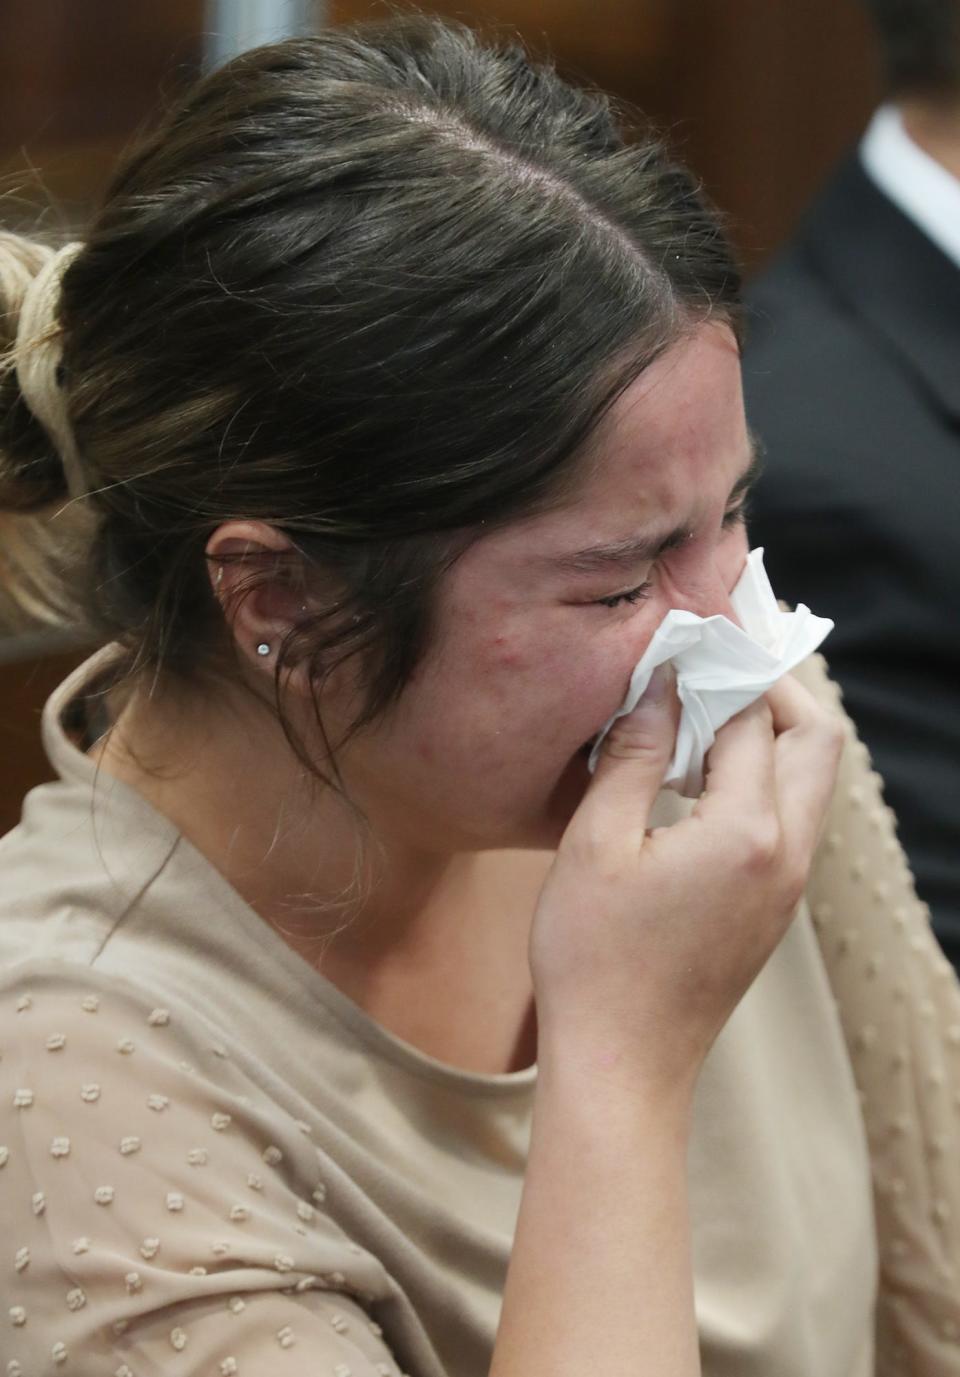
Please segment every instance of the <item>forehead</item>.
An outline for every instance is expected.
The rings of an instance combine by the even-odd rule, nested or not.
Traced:
[[[644,534],[697,523],[719,503],[724,503],[751,460],[751,449],[743,408],[738,347],[729,328],[718,324],[706,324],[668,350],[622,393],[597,429],[585,458],[583,478],[572,499],[562,510],[520,521],[486,538],[476,550],[481,562],[487,557],[507,575],[539,570],[550,561],[592,543],[626,541]]]
[[[738,344],[729,328],[717,322],[701,325],[670,348],[625,389],[597,428],[588,450],[580,507],[592,500],[601,502],[605,493],[629,480],[631,500],[657,513],[678,490],[690,495],[701,481],[723,480],[725,461],[742,462],[747,447]]]

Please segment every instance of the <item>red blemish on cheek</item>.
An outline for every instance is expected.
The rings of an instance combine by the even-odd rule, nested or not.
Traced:
[[[520,669],[525,667],[527,663],[527,656],[511,640],[509,636],[503,634],[493,637],[489,644],[490,653],[489,658],[498,668],[513,669]]]
[[[435,758],[435,753],[432,745],[426,740],[422,740],[415,745],[415,753],[420,760],[431,764]]]

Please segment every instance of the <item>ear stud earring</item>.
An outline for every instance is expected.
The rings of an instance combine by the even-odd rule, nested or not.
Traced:
[[[271,652],[271,648],[269,644],[265,643],[259,643],[256,649],[259,656],[268,656]]]

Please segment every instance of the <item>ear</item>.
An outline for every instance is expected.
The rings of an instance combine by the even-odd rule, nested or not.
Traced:
[[[306,610],[306,605],[287,574],[295,550],[289,539],[274,527],[262,521],[230,521],[218,527],[207,543],[206,549],[212,589],[220,604],[239,653],[250,664],[273,673],[280,643]],[[253,588],[247,588],[248,581],[255,573],[260,578]]]

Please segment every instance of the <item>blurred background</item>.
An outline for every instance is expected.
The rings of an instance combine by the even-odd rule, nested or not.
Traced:
[[[537,53],[553,55],[563,75],[607,88],[639,106],[667,132],[729,216],[745,263],[754,268],[782,240],[830,165],[862,129],[879,95],[878,63],[873,36],[858,0],[547,0],[504,0],[467,4],[422,2],[418,8],[481,24],[514,27]],[[0,10],[0,166],[7,186],[13,173],[19,207],[5,203],[3,219],[43,207],[50,217],[80,217],[102,187],[116,156],[156,106],[199,72],[244,47],[327,23],[339,24],[385,12],[382,6],[363,0],[85,0],[4,0]]]
[[[506,26],[519,32],[535,53],[552,56],[563,75],[610,90],[651,115],[729,218],[730,230],[748,274],[757,270],[785,238],[830,167],[861,133],[878,99],[880,79],[875,40],[857,0],[537,0],[494,0],[488,4],[422,3],[418,7],[489,27]],[[201,72],[244,48],[295,33],[384,13],[382,6],[363,0],[32,0],[4,0],[0,10],[0,224],[9,229],[41,227],[52,233],[77,233],[108,177],[117,156],[162,103]],[[38,715],[46,696],[83,652],[46,632],[0,639],[0,834],[16,822],[24,790],[48,775],[39,740]]]

